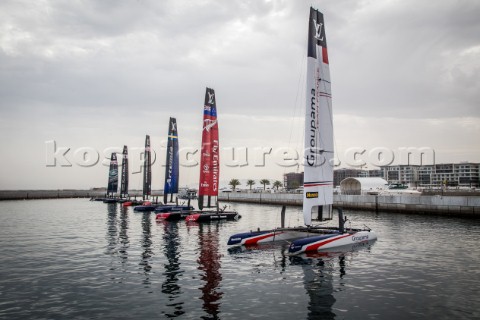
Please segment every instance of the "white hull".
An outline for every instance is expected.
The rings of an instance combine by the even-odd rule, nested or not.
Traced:
[[[377,236],[374,231],[364,230],[348,231],[344,233],[339,233],[338,230],[332,229],[298,228],[280,228],[276,229],[238,234],[231,236],[228,243],[229,245],[246,246],[252,246],[274,242],[293,241],[290,246],[289,251],[292,254],[296,254],[321,251],[321,250],[339,247],[376,240]]]
[[[373,231],[364,230],[351,233],[352,232],[347,233],[339,234],[332,236],[324,236],[318,235],[311,237],[302,239],[295,241],[290,245],[289,252],[292,254],[297,254],[322,251],[322,250],[351,245],[359,243],[372,241],[377,239],[377,234]]]

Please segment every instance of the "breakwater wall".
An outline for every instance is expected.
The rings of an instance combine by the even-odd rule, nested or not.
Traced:
[[[396,212],[406,212],[424,214],[440,214],[460,216],[480,218],[480,196],[447,196],[389,195],[384,196],[374,195],[334,195],[334,207],[340,207],[349,209]],[[302,205],[302,194],[280,193],[223,193],[219,196],[219,200],[224,201],[253,203],[266,204],[291,205]]]
[[[105,194],[104,190],[103,192],[88,190],[0,190],[0,200],[17,200],[40,199],[70,198],[82,198],[99,197]]]
[[[105,191],[85,190],[0,190],[0,200],[18,200],[41,199],[71,198],[82,198],[101,197],[105,196]],[[142,191],[130,191],[129,195],[131,198],[138,197],[142,197]],[[152,196],[157,196],[162,195],[162,192],[152,192]]]

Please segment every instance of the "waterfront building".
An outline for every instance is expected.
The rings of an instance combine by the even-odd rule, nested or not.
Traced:
[[[346,168],[342,168],[340,169],[334,170],[334,187],[340,186],[341,181],[342,181],[347,178],[351,178],[360,177],[363,171],[363,170],[358,169]]]
[[[387,189],[388,182],[382,178],[376,177],[358,177],[354,178],[347,178],[342,181],[340,186],[342,195],[351,195],[372,194],[374,195]]]
[[[375,169],[377,170],[365,170],[349,168],[340,168],[342,169],[338,169],[334,170],[334,187],[340,186],[341,182],[342,181],[347,178],[355,178],[359,177],[364,178],[374,178],[372,177],[384,178],[384,174],[383,170]]]
[[[284,186],[286,190],[294,190],[302,186],[303,186],[303,172],[299,173],[292,172],[284,174]]]
[[[480,187],[480,163],[462,162],[458,163],[452,163],[428,165],[399,165],[383,166],[375,170],[364,170],[352,168],[343,168],[334,170],[334,187],[340,186],[341,182],[347,178],[371,178],[375,177],[384,179],[390,184],[399,183],[407,185],[413,188],[432,188],[449,187],[476,188]],[[303,173],[292,173],[284,174],[284,184],[287,190],[295,189],[303,185]]]
[[[462,163],[454,163],[427,165],[403,165],[385,166],[381,167],[385,179],[390,183],[401,183],[410,185],[412,187],[441,187],[445,186],[458,187],[479,187],[480,183],[480,163],[460,162]]]

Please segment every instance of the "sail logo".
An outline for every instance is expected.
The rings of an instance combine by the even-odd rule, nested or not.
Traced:
[[[203,129],[204,130],[208,132],[210,132],[210,130],[217,122],[217,120],[205,119],[204,121],[205,125]]]
[[[219,148],[219,141],[217,140],[213,140],[212,153],[212,155],[213,153],[211,165],[212,163],[212,188],[214,192],[217,192],[218,186],[219,166],[219,156],[218,152]]]
[[[324,37],[322,35],[322,31],[323,23],[317,23],[317,22],[314,18],[313,23],[314,21],[315,31],[315,38],[318,40],[323,41],[324,39]]]
[[[169,187],[172,187],[172,177],[174,161],[173,157],[174,155],[174,149],[173,145],[170,145],[168,149],[168,170],[167,172],[168,176],[167,183]]]
[[[364,235],[362,236],[354,236],[352,237],[352,241],[359,241],[368,240],[369,238],[369,236],[368,235]]]
[[[311,106],[309,115],[310,117],[310,127],[309,131],[310,133],[309,140],[309,144],[310,148],[308,148],[308,153],[305,157],[307,163],[309,167],[315,166],[317,157],[317,134],[318,136],[317,129],[317,117],[318,111],[315,89],[311,89]]]
[[[318,198],[318,192],[306,192],[306,197],[307,199],[314,198]]]
[[[212,93],[208,92],[208,96],[209,96],[208,100],[208,104],[214,104],[214,93]]]

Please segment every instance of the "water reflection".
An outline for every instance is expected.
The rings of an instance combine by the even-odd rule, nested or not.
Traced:
[[[166,293],[168,301],[166,305],[169,308],[173,308],[173,312],[164,314],[168,318],[172,318],[180,316],[184,314],[183,306],[183,302],[179,300],[179,298],[182,292],[178,283],[180,275],[184,272],[180,268],[180,255],[179,251],[180,245],[180,241],[178,229],[178,224],[174,222],[161,221],[156,224],[164,224],[163,240],[164,246],[163,251],[168,262],[164,265],[165,273],[164,271],[165,280],[162,284],[162,293]]]
[[[346,257],[353,258],[353,254],[357,251],[365,249],[369,250],[371,245],[376,241],[369,241],[340,247],[314,253],[295,256],[290,257],[291,266],[301,266],[304,275],[303,280],[305,288],[309,297],[308,308],[308,319],[333,319],[337,316],[333,311],[333,307],[336,301],[334,294],[334,289],[335,275],[338,269],[340,279],[343,279],[347,272]]]
[[[107,203],[107,236],[106,234],[107,241],[107,247],[106,254],[115,255],[117,251],[117,238],[118,234],[117,223],[117,203]],[[114,269],[113,267],[110,269]]]
[[[220,303],[223,293],[219,289],[222,278],[220,271],[221,264],[220,260],[221,256],[218,251],[219,249],[219,229],[220,223],[199,224],[198,233],[200,248],[199,256],[197,261],[199,265],[198,269],[202,271],[201,278],[204,282],[204,284],[200,289],[202,293],[201,298],[203,301],[203,309],[210,317],[201,317],[204,319],[218,319]]]
[[[259,261],[250,255],[258,253],[259,257],[267,257],[269,252],[273,254],[273,260],[274,270],[278,271],[282,274],[288,275],[287,278],[300,272],[304,289],[307,294],[307,319],[334,319],[339,316],[338,311],[338,306],[334,308],[337,302],[336,298],[336,292],[345,290],[346,276],[348,271],[348,267],[359,253],[359,251],[369,251],[375,240],[370,242],[358,243],[307,254],[295,255],[293,256],[288,254],[288,244],[284,244],[280,243],[251,246],[239,246],[230,248],[229,253],[233,256],[233,260],[245,261],[246,258],[253,261]],[[264,273],[267,266],[263,264],[259,267],[258,274]]]
[[[141,248],[142,246],[141,260],[139,265],[142,266],[143,272],[145,279],[142,281],[146,288],[150,288],[151,281],[150,278],[150,272],[152,268],[151,263],[150,265],[153,252],[151,248],[152,244],[151,235],[151,225],[150,212],[144,212],[142,216],[142,222],[141,220],[142,229]]]
[[[309,297],[308,306],[308,319],[335,319],[335,314],[332,309],[336,300],[333,294],[334,261],[326,258],[311,258],[291,257],[292,264],[301,266],[303,273],[303,280],[304,286]]]
[[[106,254],[112,256],[109,270],[114,271],[118,268],[118,258],[120,258],[121,267],[123,272],[127,272],[128,268],[127,261],[128,263],[128,254],[129,242],[128,231],[129,227],[128,212],[127,208],[120,207],[120,214],[118,214],[118,205],[115,203],[109,203],[107,206],[107,236],[106,234],[107,243]],[[113,274],[110,279],[116,279],[118,275]],[[121,276],[119,282],[121,282],[125,279]]]
[[[120,206],[120,220],[119,243],[119,252],[122,264],[124,271],[126,271],[127,267],[128,257],[129,239],[128,234],[129,224],[128,211],[127,207]]]

